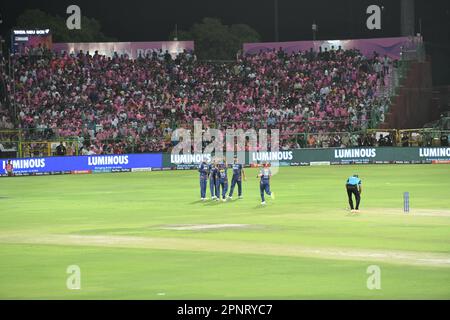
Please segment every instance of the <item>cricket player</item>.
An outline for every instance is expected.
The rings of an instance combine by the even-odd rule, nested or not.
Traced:
[[[261,204],[264,205],[266,204],[265,199],[265,193],[270,196],[271,196],[272,199],[275,199],[275,196],[273,192],[271,192],[270,187],[270,181],[272,174],[269,165],[269,163],[265,163],[261,169],[260,168],[260,172],[256,178],[260,178],[260,186],[261,200],[262,200]]]
[[[230,191],[229,195],[229,199],[232,200],[232,198],[235,186],[238,185],[238,198],[242,200],[242,179],[246,180],[246,179],[242,164],[239,164],[238,161],[237,157],[234,157],[234,162],[232,166],[233,174],[232,178]]]
[[[209,167],[209,180],[210,186],[211,200],[215,200],[220,198],[218,191],[218,173],[217,164],[215,160],[213,160],[213,162],[209,164],[208,169]]]
[[[205,201],[206,199],[206,192],[208,177],[208,166],[206,162],[204,161],[199,165],[199,169],[198,169],[200,176],[200,185],[201,201]]]
[[[226,196],[228,189],[227,165],[226,162],[223,162],[218,165],[218,179],[219,183],[218,194],[219,199],[221,194],[222,196],[222,201],[226,202]],[[222,192],[220,194],[220,190],[221,188]]]
[[[347,179],[346,184],[345,184],[347,192],[349,204],[350,206],[351,212],[358,212],[359,210],[360,201],[361,197],[360,196],[362,192],[362,188],[361,183],[362,183],[357,174],[355,174]],[[352,195],[355,195],[356,203],[356,209],[354,206]]]
[[[13,166],[11,162],[11,160],[8,160],[6,165],[5,168],[5,173],[10,177],[14,176],[13,175]]]

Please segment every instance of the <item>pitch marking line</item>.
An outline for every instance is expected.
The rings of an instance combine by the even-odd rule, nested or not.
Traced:
[[[390,215],[415,216],[438,217],[443,217],[447,218],[450,217],[450,210],[430,209],[420,209],[411,208],[410,212],[406,214],[403,211],[403,209],[393,208],[366,208],[361,210],[361,213],[367,213],[367,215],[375,214],[379,214],[381,215],[385,214]]]
[[[167,225],[159,228],[159,229],[166,230],[187,231],[204,231],[222,229],[246,229],[251,227],[250,225],[246,224],[199,224],[195,225],[194,224],[190,225]]]
[[[368,261],[373,261],[398,264],[439,267],[450,267],[450,254],[425,252],[388,251],[382,250],[368,250],[331,247],[326,248],[316,247],[308,247],[296,245],[284,245],[265,243],[257,243],[238,241],[212,240],[177,238],[160,238],[117,236],[53,235],[19,235],[0,235],[0,243],[9,244],[29,244],[110,247],[117,248],[135,248],[188,251],[261,255],[297,257],[306,257],[324,259]]]

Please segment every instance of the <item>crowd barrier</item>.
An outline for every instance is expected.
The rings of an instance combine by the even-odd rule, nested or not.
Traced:
[[[303,166],[326,165],[371,164],[450,164],[450,147],[368,147],[366,148],[340,148],[306,149],[287,150],[278,152],[246,152],[241,154],[246,166],[251,166],[269,161],[274,166]],[[151,154],[100,155],[88,156],[54,157],[11,159],[16,175],[80,174],[93,173],[150,171],[165,170],[180,170],[197,168],[198,164],[204,160],[210,162],[216,155],[208,154],[177,155],[156,153]],[[7,159],[2,159],[2,170],[0,174],[4,177]],[[230,153],[228,159],[232,159],[234,154]],[[228,156],[224,153],[223,157]]]

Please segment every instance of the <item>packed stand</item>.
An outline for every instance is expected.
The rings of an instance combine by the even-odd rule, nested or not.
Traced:
[[[334,140],[334,132],[358,132],[367,128],[371,121],[382,121],[389,104],[386,98],[378,94],[392,63],[385,57],[365,57],[355,50],[335,50],[316,53],[311,51],[288,54],[275,50],[254,55],[240,56],[234,63],[199,62],[193,53],[183,52],[174,58],[167,52],[157,51],[135,60],[122,56],[109,57],[81,52],[77,54],[45,54],[37,56],[24,55],[11,58],[15,71],[15,88],[9,75],[3,74],[8,83],[7,88],[10,100],[14,101],[19,125],[32,139],[53,139],[80,137],[80,154],[86,154],[169,151],[173,146],[171,135],[176,128],[192,128],[195,119],[201,121],[204,128],[235,129],[280,128],[281,147],[285,149],[299,147],[321,147],[320,138],[326,136],[327,145],[344,144]]]

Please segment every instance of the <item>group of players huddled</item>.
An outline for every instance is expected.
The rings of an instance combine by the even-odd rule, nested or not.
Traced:
[[[206,201],[207,184],[209,180],[211,200],[216,201],[223,201],[232,200],[235,187],[238,186],[238,198],[243,199],[242,190],[242,180],[246,181],[246,177],[242,164],[238,163],[237,157],[235,157],[232,165],[228,165],[224,160],[213,159],[210,163],[204,161],[200,164],[198,169],[200,176],[200,187],[201,201]],[[257,176],[260,180],[261,205],[265,205],[265,194],[269,195],[274,200],[274,194],[270,189],[270,180],[272,175],[269,163],[264,163]],[[231,186],[227,197],[228,187],[228,169],[232,170]]]

